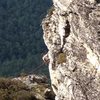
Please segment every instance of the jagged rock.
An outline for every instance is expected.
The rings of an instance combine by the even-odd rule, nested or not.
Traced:
[[[45,77],[47,76],[42,76],[41,74],[41,76],[33,74],[31,75],[22,76],[15,78],[14,79],[13,77],[12,82],[13,80],[20,81],[26,85],[27,87],[28,85],[28,88],[32,91],[34,92],[32,93],[34,96],[34,98],[37,98],[33,100],[54,100],[55,99],[55,95],[53,91],[47,81],[49,80]]]
[[[44,93],[45,95],[46,100],[55,100],[55,95],[52,90],[47,88]]]
[[[53,7],[49,11],[46,17],[42,22],[42,26],[44,33],[43,37],[46,45],[48,49],[48,53],[47,53],[49,61],[49,69],[52,87],[54,92],[56,95],[56,100],[100,100],[100,0],[53,0]]]
[[[47,83],[48,80],[46,76],[42,76],[41,74],[41,76],[33,74],[31,75],[27,75],[23,77],[23,76],[18,77],[13,79],[14,80],[20,80],[21,81],[30,87],[30,88],[35,85],[38,84],[44,83],[47,84],[48,82]]]

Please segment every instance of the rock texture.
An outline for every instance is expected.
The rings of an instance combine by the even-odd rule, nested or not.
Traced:
[[[56,96],[55,100],[100,100],[100,1],[98,0],[53,0],[53,5],[49,11],[45,19],[43,20],[42,25],[44,33],[43,37],[46,45],[48,49],[48,53],[46,55],[47,59],[49,59],[49,68],[51,80],[51,84],[54,92],[55,92]]]
[[[41,75],[41,76],[33,74],[32,75],[22,76],[15,78],[12,79],[12,81],[21,82],[25,84],[27,87],[28,85],[29,91],[32,91],[32,95],[34,95],[35,99],[34,100],[55,100],[55,95],[50,86],[48,83],[48,79],[44,76]],[[30,99],[26,99],[29,100],[30,100]],[[32,99],[33,100],[33,97]]]

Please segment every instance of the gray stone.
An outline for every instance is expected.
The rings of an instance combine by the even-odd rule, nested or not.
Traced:
[[[46,45],[48,49],[49,65],[49,69],[52,87],[54,92],[55,92],[56,98],[54,99],[59,100],[100,100],[100,5],[100,1],[98,0],[53,0],[54,4],[54,5],[53,9],[51,9],[49,14],[47,14],[46,18],[43,20],[42,25],[44,33],[43,37]]]

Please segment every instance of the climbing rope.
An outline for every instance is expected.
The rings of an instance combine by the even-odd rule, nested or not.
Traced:
[[[41,70],[41,67],[45,67],[45,65],[46,65],[43,61],[42,64],[38,65],[40,66],[34,67],[36,68],[29,73],[31,74],[35,73],[39,71],[40,68]]]

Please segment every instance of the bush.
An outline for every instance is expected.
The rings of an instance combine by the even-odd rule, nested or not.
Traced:
[[[17,80],[18,81],[4,78],[0,78],[0,100],[37,100],[35,96],[34,97],[34,93],[27,87],[29,86],[27,86],[23,83]]]

